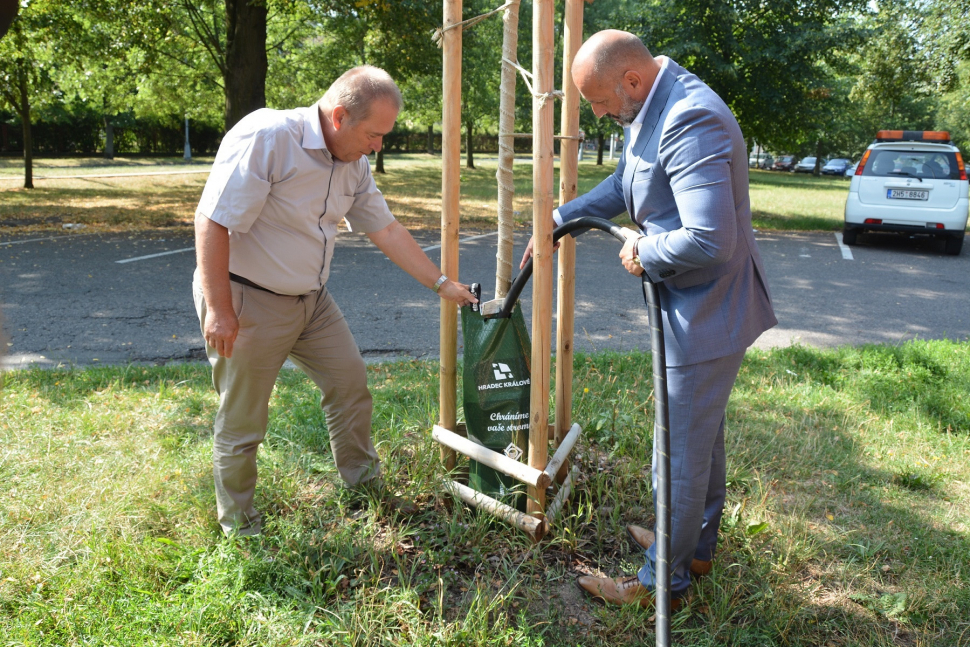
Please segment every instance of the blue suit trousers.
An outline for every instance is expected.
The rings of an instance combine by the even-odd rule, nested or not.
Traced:
[[[715,552],[719,527],[726,495],[726,464],[724,438],[726,407],[744,356],[744,351],[701,363],[667,367],[671,468],[671,591],[673,598],[685,594],[690,582],[689,568],[692,560],[711,561]],[[641,583],[652,590],[655,585],[656,543],[646,551],[646,563],[638,573]],[[656,508],[657,470],[658,458],[655,444],[653,465],[654,510]]]

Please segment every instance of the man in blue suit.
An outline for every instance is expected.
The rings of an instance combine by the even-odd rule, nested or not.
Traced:
[[[708,86],[669,58],[653,57],[636,35],[609,29],[593,35],[577,53],[571,76],[597,117],[609,116],[625,128],[625,150],[615,172],[584,196],[561,206],[553,215],[557,224],[585,215],[611,219],[627,211],[639,230],[630,234],[619,255],[623,266],[633,275],[645,274],[658,286],[663,311],[671,441],[671,592],[675,607],[686,592],[692,576],[710,571],[726,494],[724,432],[726,407],[746,349],[761,333],[777,323],[751,223],[746,147],[741,131],[730,109]],[[615,578],[580,577],[579,584],[594,596],[616,604],[653,605],[655,550],[653,533],[638,526],[628,526],[629,535],[646,551],[646,562],[636,576]],[[531,241],[522,263],[531,255]],[[653,480],[656,487],[656,455]]]

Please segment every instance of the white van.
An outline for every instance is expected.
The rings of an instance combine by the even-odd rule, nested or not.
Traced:
[[[847,245],[856,245],[858,234],[868,231],[886,231],[934,236],[945,241],[944,247],[946,254],[955,255],[961,252],[970,209],[967,174],[960,151],[953,144],[947,131],[899,131],[881,130],[861,159],[851,180],[844,215],[843,241]]]

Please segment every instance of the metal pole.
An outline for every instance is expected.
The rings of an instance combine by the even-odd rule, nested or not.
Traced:
[[[187,115],[185,115],[185,132],[184,151],[183,158],[186,160],[191,160],[192,157],[191,150],[189,134],[189,119]]]
[[[658,288],[643,274],[642,279],[643,290],[648,309],[653,365],[653,381],[655,397],[655,418],[654,433],[655,455],[657,459],[657,518],[655,578],[656,639],[657,647],[669,647],[671,643],[670,595],[671,577],[670,561],[671,533],[670,449],[668,399],[663,325]]]

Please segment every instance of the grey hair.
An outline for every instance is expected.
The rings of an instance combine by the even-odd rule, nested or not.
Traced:
[[[640,68],[644,64],[654,60],[649,50],[636,35],[618,30],[605,30],[592,35],[582,47],[576,58],[582,56],[589,67],[589,73],[600,79],[609,80],[620,77],[628,70]]]
[[[349,122],[352,125],[368,118],[373,104],[378,101],[386,101],[395,106],[398,112],[404,106],[400,90],[390,75],[382,69],[374,66],[363,65],[348,70],[332,83],[319,102],[324,109],[331,110],[337,106],[342,106],[347,110]]]

